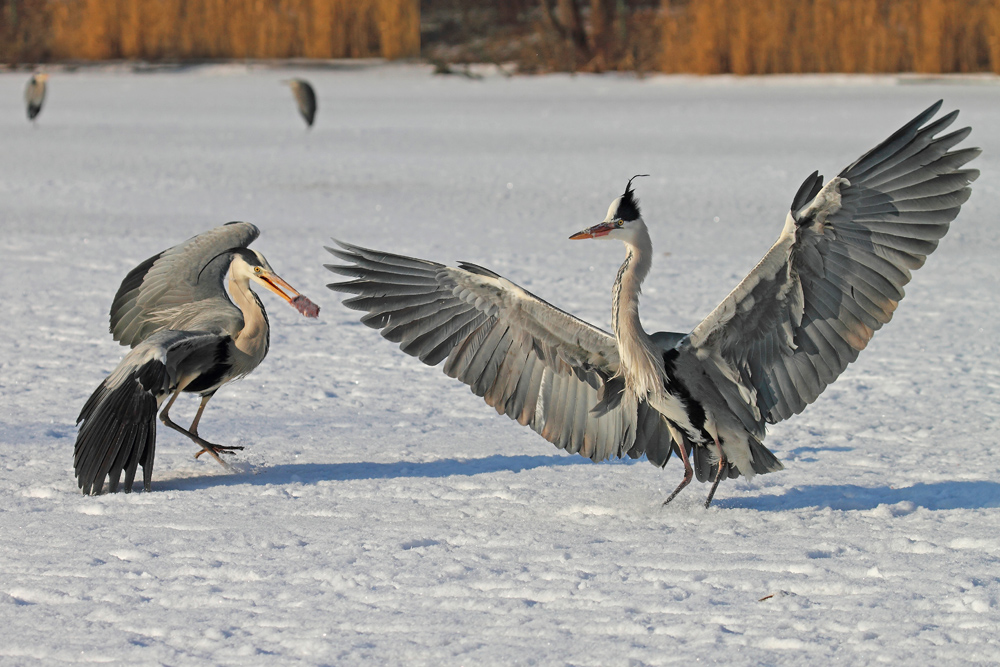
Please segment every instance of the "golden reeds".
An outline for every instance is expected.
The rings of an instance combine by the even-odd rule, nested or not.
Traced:
[[[823,72],[869,73],[882,72],[913,72],[928,73],[1000,71],[1000,0],[664,0],[661,13],[661,57],[658,69],[665,72],[757,74]]]
[[[8,9],[30,1],[43,16],[31,29],[44,31],[43,39],[35,38],[33,53],[17,53],[16,45],[0,46],[0,54],[5,60],[76,59],[90,60],[119,59],[285,58],[296,57],[319,58],[365,57],[376,56],[395,58],[419,55],[419,0],[0,0],[0,8]],[[0,30],[0,41],[6,37]]]
[[[647,2],[623,0],[529,0],[538,3],[536,39],[525,40],[527,69],[627,69],[706,74],[718,73],[753,74],[824,72],[868,73],[885,72],[934,73],[1000,71],[1000,0],[660,0],[659,12]],[[420,0],[0,0],[0,61],[136,59],[272,58],[405,57],[420,54]]]

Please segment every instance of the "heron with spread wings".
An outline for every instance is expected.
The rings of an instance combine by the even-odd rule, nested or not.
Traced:
[[[110,308],[110,329],[114,339],[133,348],[87,400],[77,420],[80,425],[75,447],[74,467],[80,488],[86,494],[101,494],[106,480],[109,492],[118,492],[123,471],[125,475],[124,491],[130,493],[138,465],[142,465],[144,489],[150,491],[156,438],[155,416],[163,402],[167,401],[159,417],[164,424],[192,439],[201,449],[195,456],[206,452],[227,468],[220,454],[243,447],[219,446],[201,438],[197,428],[207,403],[222,385],[247,375],[259,365],[269,350],[269,324],[262,302],[250,288],[251,281],[279,295],[306,316],[317,317],[319,309],[275,273],[263,255],[247,247],[260,234],[256,225],[234,221],[196,236],[142,262],[125,277]],[[201,395],[201,403],[188,430],[171,421],[169,411],[182,391]]]
[[[646,333],[638,316],[639,287],[651,268],[653,247],[630,181],[623,194],[612,202],[604,221],[569,238],[623,241],[627,252],[612,289],[612,333],[608,333],[553,306],[492,271],[466,262],[454,267],[338,242],[340,249],[326,248],[347,265],[326,265],[329,270],[354,279],[327,285],[334,290],[356,295],[343,301],[348,307],[366,312],[361,321],[430,366],[444,362],[444,373],[463,382],[499,412],[528,426],[557,447],[597,460],[626,455],[663,467],[673,452],[682,459],[685,477],[663,504],[669,503],[693,478],[714,483],[704,506],[709,506],[720,480],[777,471],[784,467],[762,443],[766,427],[801,412],[856,359],[876,331],[890,319],[914,270],[922,266],[966,201],[979,171],[963,167],[981,152],[979,148],[952,149],[969,135],[969,128],[940,135],[957,117],[957,110],[935,120],[940,100],[826,183],[815,171],[797,191],[778,240],[739,285],[691,333]]]

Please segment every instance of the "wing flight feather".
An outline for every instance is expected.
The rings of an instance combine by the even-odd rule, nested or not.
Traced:
[[[653,463],[664,466],[671,450],[670,434],[656,411],[625,399],[609,410],[595,414],[605,382],[617,373],[619,360],[616,342],[611,335],[551,305],[488,269],[467,262],[455,267],[363,248],[338,241],[339,248],[326,249],[347,265],[326,265],[329,270],[353,279],[328,285],[331,289],[355,295],[343,301],[348,307],[366,312],[361,322],[381,331],[382,335],[430,366],[444,362],[444,373],[465,383],[498,412],[528,426],[556,446],[598,461],[625,454],[639,456],[651,447]]]
[[[921,267],[971,194],[969,186],[979,175],[978,170],[961,168],[981,152],[977,147],[950,151],[970,134],[969,127],[938,137],[957,117],[957,111],[930,122],[941,106],[939,101],[821,187],[822,179],[815,172],[800,187],[778,241],[739,286],[690,334],[686,349],[709,364],[718,359],[735,370],[752,392],[761,416],[756,432],[762,432],[763,422],[775,423],[801,411],[845,370],[881,326],[891,319],[914,269]]]

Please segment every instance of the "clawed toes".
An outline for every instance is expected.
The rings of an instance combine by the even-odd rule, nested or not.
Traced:
[[[202,454],[209,453],[219,454],[224,453],[232,454],[237,450],[243,450],[245,446],[222,446],[216,445],[210,448],[206,447],[197,452],[194,456],[197,460]]]

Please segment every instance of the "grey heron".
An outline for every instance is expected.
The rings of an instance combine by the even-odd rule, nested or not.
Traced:
[[[283,82],[291,88],[297,104],[298,109],[310,129],[313,124],[317,108],[317,99],[313,88],[306,80],[297,78],[288,80]]]
[[[24,96],[26,106],[27,116],[30,121],[34,122],[36,118],[41,112],[46,93],[48,74],[44,73],[37,73],[32,76],[26,86]]]
[[[107,478],[109,492],[118,492],[121,474],[125,473],[124,490],[130,493],[138,465],[142,464],[144,489],[150,491],[156,440],[155,416],[166,400],[160,418],[165,425],[185,435],[202,448],[195,456],[207,452],[223,466],[228,467],[219,454],[243,447],[218,446],[200,437],[198,426],[207,402],[223,384],[247,375],[259,365],[269,350],[269,324],[262,302],[250,288],[251,281],[279,295],[306,316],[317,317],[319,309],[276,274],[262,254],[246,247],[260,234],[257,227],[247,222],[232,222],[203,233],[147,259],[126,275],[115,297],[110,312],[110,330],[116,340],[132,349],[86,401],[77,421],[80,426],[75,445],[74,469],[83,494],[100,494]],[[201,401],[191,426],[187,430],[172,421],[168,412],[181,392],[199,393]],[[228,294],[223,284],[228,275]]]
[[[652,245],[630,180],[623,194],[613,201],[603,221],[569,238],[622,241],[627,252],[612,289],[612,333],[608,333],[553,306],[491,270],[465,262],[455,267],[338,242],[340,249],[326,248],[347,265],[326,265],[329,270],[354,279],[328,285],[332,290],[357,295],[343,300],[346,307],[367,312],[360,320],[430,366],[444,361],[444,373],[463,382],[499,412],[531,428],[557,447],[597,460],[626,455],[663,467],[673,452],[683,460],[684,478],[663,504],[669,503],[693,478],[714,482],[704,506],[709,506],[720,480],[777,471],[784,467],[763,444],[766,427],[801,412],[857,358],[877,329],[890,320],[914,269],[921,267],[969,196],[979,171],[962,167],[981,152],[978,148],[950,150],[969,135],[970,127],[939,136],[956,118],[957,110],[932,121],[941,105],[939,101],[825,183],[815,171],[796,192],[778,240],[739,285],[690,333],[646,333],[637,314],[640,285],[651,269]]]

